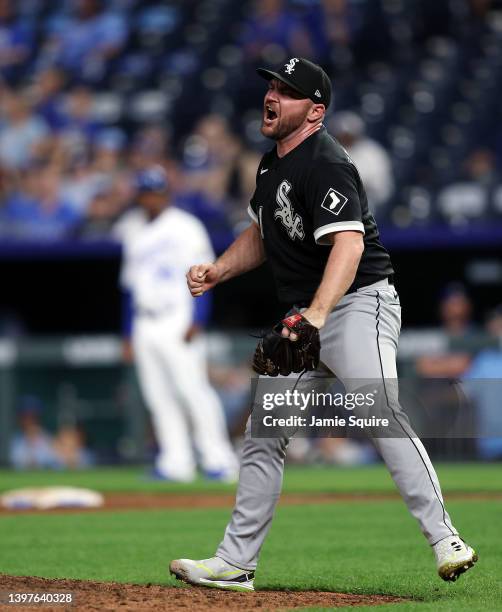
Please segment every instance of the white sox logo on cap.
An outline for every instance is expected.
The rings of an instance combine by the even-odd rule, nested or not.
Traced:
[[[295,68],[295,64],[299,62],[299,59],[295,57],[296,58],[291,58],[288,63],[285,64],[285,70],[287,74],[291,74],[294,72]]]
[[[311,98],[314,102],[324,104],[325,108],[329,106],[331,99],[331,83],[329,77],[320,66],[304,58],[292,57],[276,71],[264,68],[257,68],[258,74],[267,80],[276,79],[285,83],[291,88],[302,94],[306,98]]]

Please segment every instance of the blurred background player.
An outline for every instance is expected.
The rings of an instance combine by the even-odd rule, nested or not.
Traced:
[[[194,479],[198,462],[207,478],[233,482],[237,473],[237,462],[227,434],[222,407],[207,378],[205,352],[202,339],[198,334],[202,312],[196,313],[193,300],[186,292],[184,275],[188,264],[195,257],[214,257],[205,227],[190,214],[171,206],[167,176],[161,165],[142,170],[137,177],[137,201],[141,208],[140,215],[135,214],[131,224],[126,228],[127,218],[122,221],[124,232],[124,258],[122,276],[123,287],[131,293],[132,323],[132,347],[142,392],[151,413],[159,450],[155,465],[154,476],[168,480],[189,481]]]

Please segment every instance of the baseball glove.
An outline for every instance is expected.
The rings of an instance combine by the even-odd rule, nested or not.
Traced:
[[[299,312],[289,316],[277,324],[268,332],[262,336],[256,348],[253,360],[253,368],[257,373],[274,377],[280,375],[286,376],[292,373],[297,373],[308,370],[314,370],[318,367],[320,354],[320,343],[319,330],[308,322]],[[296,341],[292,341],[288,338],[283,337],[281,333],[284,326],[299,337]]]

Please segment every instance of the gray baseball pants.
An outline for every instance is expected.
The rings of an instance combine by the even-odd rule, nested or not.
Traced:
[[[359,379],[397,380],[396,353],[401,324],[401,312],[398,296],[393,286],[389,286],[387,281],[380,281],[343,297],[328,318],[326,325],[321,330],[321,364],[317,371],[310,372],[300,380],[302,386],[323,390],[323,380],[335,376],[350,387],[351,381]],[[252,438],[249,419],[242,454],[236,503],[223,539],[215,555],[240,568],[251,570],[256,568],[260,550],[270,527],[281,490],[288,437],[276,438]],[[457,534],[446,511],[437,476],[425,449],[413,431],[406,415],[399,405],[396,392],[387,397],[395,427],[403,431],[399,437],[373,437],[372,441],[385,463],[411,514],[418,520],[421,530],[431,545],[448,536]]]

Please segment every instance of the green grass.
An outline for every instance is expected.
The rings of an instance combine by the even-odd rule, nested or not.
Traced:
[[[396,606],[391,609],[442,610],[498,610],[502,599],[500,572],[502,561],[499,527],[502,502],[451,502],[450,509],[458,525],[479,549],[482,558],[477,567],[454,584],[443,583],[435,574],[431,552],[402,504],[396,501],[358,504],[343,503],[331,505],[286,506],[279,508],[274,525],[264,547],[256,583],[259,589],[314,589],[363,593],[387,593],[413,598],[414,602]],[[210,556],[219,540],[229,515],[228,510],[198,510],[189,511],[136,511],[112,513],[6,516],[0,518],[0,572],[16,575],[31,575],[139,583],[175,584],[165,571],[169,560],[178,556],[199,557]]]
[[[199,480],[195,483],[187,484],[161,483],[148,481],[143,475],[145,470],[138,468],[100,468],[96,469],[70,472],[16,472],[8,470],[0,470],[0,491],[31,486],[69,485],[93,488],[103,492],[123,491],[154,492],[228,492],[234,490],[233,486]],[[288,466],[285,475],[284,492],[354,492],[358,493],[373,492],[377,493],[394,491],[395,487],[385,467],[381,465],[359,467],[300,467]],[[502,470],[499,464],[482,464],[440,464],[436,466],[444,491],[467,492],[502,492]]]
[[[402,502],[396,500],[279,507],[269,536],[263,549],[256,584],[259,589],[317,589],[358,593],[388,593],[410,598],[411,602],[383,608],[395,610],[452,611],[500,610],[502,606],[502,559],[501,530],[502,500],[451,500],[447,507],[461,532],[478,550],[481,561],[455,584],[444,583],[436,575],[431,551]],[[0,573],[140,583],[175,584],[165,570],[170,559],[182,556],[197,558],[210,556],[220,540],[230,513],[228,509],[194,509],[62,514],[0,515]],[[233,488],[211,483],[197,483],[193,485],[158,485],[140,481],[137,470],[108,470],[68,473],[18,474],[4,471],[0,473],[1,488],[50,484],[68,484],[91,487],[104,491],[229,491]],[[293,492],[351,491],[360,492],[385,492],[395,488],[382,466],[364,468],[328,469],[289,468],[284,489]],[[442,465],[438,469],[445,491],[501,491],[500,465],[463,465]]]

